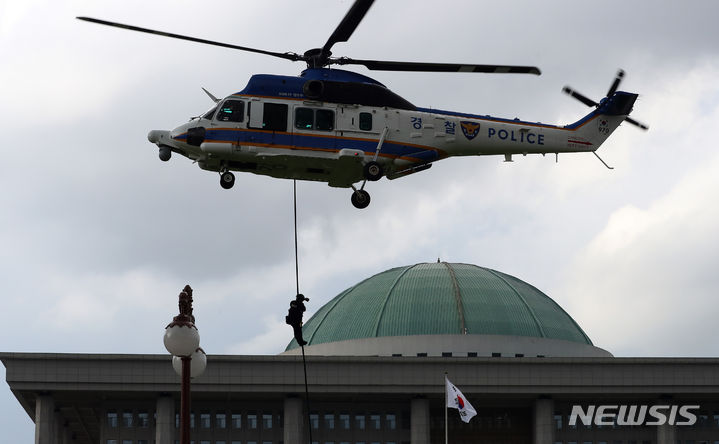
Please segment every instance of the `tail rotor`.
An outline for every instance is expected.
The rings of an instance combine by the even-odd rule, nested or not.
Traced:
[[[599,102],[592,100],[578,92],[568,86],[563,87],[563,92],[578,100],[589,107],[594,107],[598,109],[614,97],[620,84],[626,72],[620,69],[617,74],[611,85],[605,98],[604,98]],[[627,122],[638,127],[643,130],[648,130],[648,126],[627,116],[624,120]]]

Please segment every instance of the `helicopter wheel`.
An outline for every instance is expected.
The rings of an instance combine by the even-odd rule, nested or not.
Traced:
[[[367,207],[370,203],[370,197],[369,193],[363,190],[357,190],[353,192],[351,197],[351,201],[354,206],[359,209],[363,209]]]
[[[229,189],[233,187],[235,181],[235,177],[233,173],[227,171],[220,174],[220,184],[223,189]]]
[[[364,165],[363,169],[363,173],[365,178],[370,181],[378,181],[383,175],[383,168],[377,161],[371,161]]]

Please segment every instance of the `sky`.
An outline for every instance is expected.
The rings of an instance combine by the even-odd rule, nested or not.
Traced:
[[[499,156],[444,159],[428,171],[397,180],[371,183],[372,204],[361,211],[349,204],[350,191],[312,182],[297,182],[300,288],[309,298],[307,317],[344,289],[388,268],[438,260],[469,263],[500,270],[532,284],[557,301],[599,346],[620,357],[669,356],[714,357],[719,351],[714,332],[719,312],[719,198],[719,91],[718,2],[712,1],[495,2],[377,0],[348,42],[334,45],[334,55],[370,59],[540,66],[542,76],[429,73],[396,73],[353,69],[376,79],[418,106],[557,124],[573,123],[590,110],[560,91],[567,84],[597,101],[604,96],[619,67],[627,72],[620,89],[640,94],[631,116],[651,126],[647,133],[624,123],[597,152],[614,170],[608,170],[591,154],[516,157],[512,164]],[[0,274],[3,321],[0,352],[163,353],[162,331],[177,311],[177,296],[186,283],[194,288],[194,309],[203,347],[210,354],[277,354],[293,336],[283,317],[295,292],[292,181],[239,173],[233,190],[221,190],[217,176],[178,156],[164,164],[146,138],[148,130],[173,128],[213,106],[201,87],[220,97],[240,91],[253,73],[297,75],[305,66],[280,59],[99,26],[73,19],[87,16],[268,50],[300,52],[323,45],[349,8],[352,1],[79,1],[0,0],[0,116],[2,140],[0,170]],[[0,385],[0,429],[6,442],[32,442],[35,427],[4,383]]]

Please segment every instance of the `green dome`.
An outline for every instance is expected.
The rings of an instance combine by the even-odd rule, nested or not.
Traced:
[[[536,288],[515,277],[490,269],[468,264],[441,263],[426,263],[394,268],[375,275],[345,290],[322,307],[304,324],[303,335],[309,346],[356,339],[422,335],[496,335],[556,339],[591,346],[592,342],[572,318],[554,301]],[[293,339],[285,350],[298,348],[297,342]]]

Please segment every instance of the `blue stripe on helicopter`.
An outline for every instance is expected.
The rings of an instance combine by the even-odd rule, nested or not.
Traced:
[[[348,138],[281,132],[273,132],[258,130],[230,129],[206,129],[205,142],[225,142],[245,144],[250,145],[254,144],[280,147],[283,148],[312,150],[335,151],[342,149],[356,149],[368,153],[375,153],[378,141],[363,139]],[[439,159],[440,155],[436,149],[426,148],[414,145],[407,145],[390,141],[385,141],[381,150],[381,154],[393,157],[409,157],[426,162]],[[179,140],[186,140],[186,133],[175,138]]]

